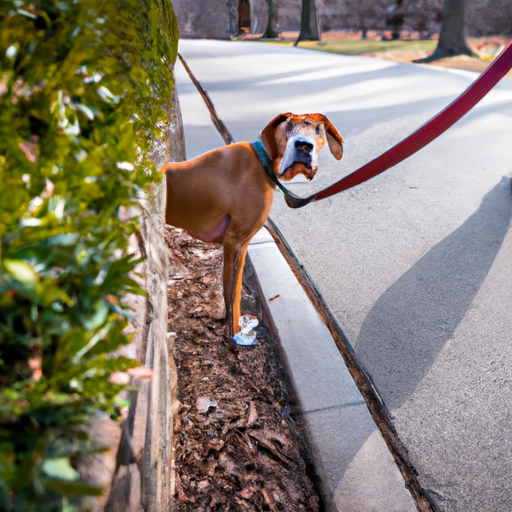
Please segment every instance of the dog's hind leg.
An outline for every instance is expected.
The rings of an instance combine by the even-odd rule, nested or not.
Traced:
[[[227,332],[228,337],[232,338],[234,334],[240,331],[238,323],[241,311],[241,292],[243,271],[248,247],[250,239],[243,242],[237,241],[235,237],[227,233],[223,243],[224,247],[224,265],[223,274],[224,296],[226,310]]]

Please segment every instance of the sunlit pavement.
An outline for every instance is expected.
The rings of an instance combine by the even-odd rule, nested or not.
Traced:
[[[322,293],[393,414],[398,435],[406,445],[421,482],[444,511],[512,511],[512,406],[510,396],[512,377],[512,237],[509,228],[511,214],[512,130],[512,80],[507,79],[447,133],[405,162],[357,188],[298,210],[289,210],[277,192],[272,217]],[[344,159],[339,163],[324,149],[320,155],[319,171],[313,183],[292,187],[300,195],[322,188],[357,168],[409,134],[454,99],[476,77],[474,73],[401,64],[360,57],[349,57],[254,43],[183,40],[179,49],[210,95],[219,114],[237,140],[255,140],[260,130],[279,112],[321,112],[327,115],[346,140]],[[192,84],[177,63],[177,82],[184,119],[189,158],[222,144]]]

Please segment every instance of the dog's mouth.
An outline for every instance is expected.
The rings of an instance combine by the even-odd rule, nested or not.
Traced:
[[[288,168],[283,174],[279,176],[279,180],[288,182],[293,180],[296,176],[303,176],[307,181],[311,181],[315,176],[317,171],[317,167],[308,168],[304,164],[300,163],[295,163],[293,166]]]
[[[287,145],[280,167],[278,174],[278,178],[292,179],[296,175],[300,173],[304,174],[307,179],[312,179],[316,172],[318,155],[316,141],[312,138],[308,136],[300,134],[289,139]],[[289,178],[288,174],[293,174]],[[287,172],[291,169],[291,173]]]

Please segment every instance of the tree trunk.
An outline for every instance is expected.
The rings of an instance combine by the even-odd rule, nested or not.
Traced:
[[[268,8],[268,14],[267,25],[265,31],[263,35],[264,38],[276,38],[279,36],[279,32],[277,28],[277,21],[276,0],[267,0]]]
[[[230,0],[229,5],[229,33],[231,37],[237,36],[239,32],[238,21],[238,6],[239,0]]]
[[[443,13],[443,20],[438,45],[436,49],[436,53],[442,53],[446,55],[456,55],[460,54],[473,55],[466,42],[464,35],[464,20],[465,0],[444,0]]]
[[[404,21],[404,13],[402,9],[403,0],[396,0],[388,9],[388,13],[386,19],[386,23],[390,28],[392,32],[391,40],[400,40],[400,34]]]
[[[465,0],[444,0],[443,11],[443,19],[438,44],[433,54],[425,59],[421,59],[414,62],[429,62],[446,57],[464,54],[472,57],[473,53],[467,44],[464,34],[464,18]]]
[[[320,34],[317,11],[316,0],[302,0],[301,25],[300,33],[295,45],[296,46],[299,41],[320,41]]]

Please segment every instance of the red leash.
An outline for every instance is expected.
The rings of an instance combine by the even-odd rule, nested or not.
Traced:
[[[476,105],[505,75],[512,67],[512,40],[509,44],[484,72],[473,82],[468,89],[457,98],[448,106],[420,128],[403,140],[378,157],[364,165],[349,175],[330,186],[306,198],[302,198],[285,196],[288,207],[299,208],[313,201],[321,200],[358,185],[374,177],[407,158],[434,140],[454,124]]]

